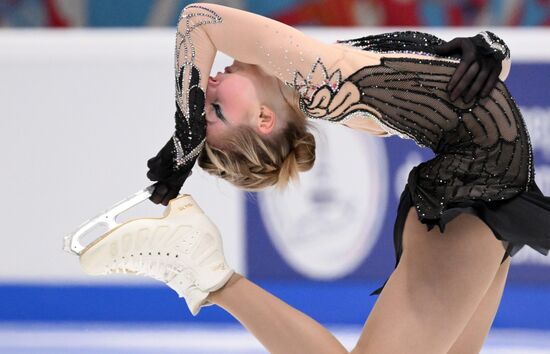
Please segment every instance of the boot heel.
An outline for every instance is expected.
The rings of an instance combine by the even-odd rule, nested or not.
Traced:
[[[182,214],[204,214],[203,210],[200,208],[191,195],[185,194],[181,196],[173,199],[169,203],[164,213],[164,216]]]

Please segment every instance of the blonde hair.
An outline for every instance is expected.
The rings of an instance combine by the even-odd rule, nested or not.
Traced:
[[[292,180],[298,180],[298,173],[310,170],[315,162],[315,138],[308,130],[309,125],[303,115],[290,109],[285,113],[296,116],[286,117],[286,124],[280,131],[269,136],[262,136],[248,126],[243,126],[235,128],[224,142],[224,148],[217,148],[207,144],[199,157],[199,166],[209,173],[222,178],[240,188],[251,191],[259,190],[271,186],[284,187]]]

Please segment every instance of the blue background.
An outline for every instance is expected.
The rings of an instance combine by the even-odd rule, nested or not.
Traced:
[[[343,279],[329,282],[310,281],[291,268],[274,247],[266,233],[256,199],[253,194],[245,198],[246,208],[246,249],[248,276],[274,294],[320,321],[326,323],[359,324],[365,320],[377,297],[368,294],[380,286],[394,268],[393,225],[398,201],[394,193],[390,193],[390,199],[385,210],[379,210],[385,221],[374,249],[357,270]],[[86,286],[5,284],[0,286],[0,321],[104,321],[119,322],[136,321],[183,322],[191,320],[209,322],[235,322],[232,318],[221,309],[214,307],[205,308],[196,319],[190,315],[183,301],[179,300],[173,291],[164,286]],[[500,308],[493,327],[520,327],[550,329],[550,276],[549,266],[521,265],[512,265]],[[537,106],[548,109],[550,105],[550,64],[540,63],[519,63],[513,65],[507,84],[521,107]],[[405,158],[405,153],[415,149],[426,159],[433,155],[430,151],[416,147],[414,143],[396,138],[383,139],[389,158],[389,176],[393,176]],[[535,147],[535,161],[537,165],[549,163]]]

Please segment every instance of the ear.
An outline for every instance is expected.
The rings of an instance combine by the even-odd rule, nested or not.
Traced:
[[[263,134],[267,134],[271,133],[274,129],[276,124],[277,118],[275,112],[268,107],[262,104],[261,108],[260,115],[258,119],[257,127],[259,131]]]

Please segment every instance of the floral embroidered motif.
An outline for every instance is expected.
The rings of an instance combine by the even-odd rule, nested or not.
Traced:
[[[309,118],[322,119],[337,122],[344,120],[347,115],[361,111],[366,116],[373,117],[368,111],[373,113],[373,109],[367,106],[361,102],[361,92],[356,84],[348,80],[343,80],[340,68],[330,74],[326,67],[319,57],[314,64],[310,72],[305,76],[301,73],[297,71],[295,74],[292,86],[300,93],[300,108]]]
[[[339,69],[329,76],[328,72],[319,57],[314,64],[310,73],[305,78],[298,70],[295,74],[293,85],[295,89],[299,92],[301,96],[310,99],[314,92],[321,87],[325,86],[333,92],[337,91],[341,85],[342,75]],[[320,84],[315,84],[312,82],[320,82]],[[313,80],[313,78],[319,78],[319,80]]]

